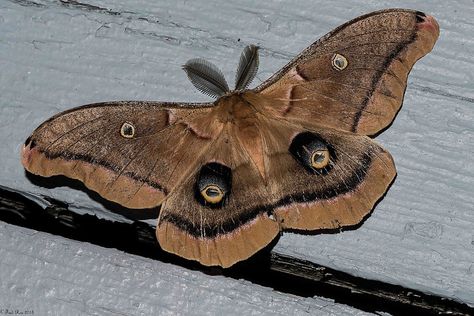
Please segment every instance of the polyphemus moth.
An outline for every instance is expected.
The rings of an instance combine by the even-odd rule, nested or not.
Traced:
[[[29,172],[46,177],[60,175],[79,180],[106,199],[134,209],[161,207],[156,230],[156,236],[162,248],[185,258],[196,260],[203,264],[227,267],[247,258],[267,245],[284,229],[305,230],[333,229],[358,224],[369,213],[395,177],[396,171],[391,155],[368,136],[379,133],[391,123],[401,106],[409,72],[416,61],[432,49],[439,34],[439,27],[434,18],[421,12],[401,9],[389,9],[364,15],[342,25],[312,44],[280,70],[254,89],[246,89],[258,71],[258,48],[250,45],[243,50],[237,72],[235,90],[230,90],[222,74],[214,65],[199,59],[190,60],[183,67],[191,81],[199,90],[218,99],[208,103],[183,103],[128,101],[109,102],[86,105],[57,114],[39,126],[26,141],[22,150],[22,163]]]

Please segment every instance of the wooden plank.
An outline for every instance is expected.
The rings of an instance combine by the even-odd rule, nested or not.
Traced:
[[[370,314],[327,299],[300,297],[275,291],[270,288],[245,281],[233,279],[220,275],[210,275],[200,271],[129,254],[113,249],[100,247],[0,222],[0,313],[7,315],[202,315],[259,315],[271,313],[273,315],[302,315],[307,313],[321,315],[368,315]]]

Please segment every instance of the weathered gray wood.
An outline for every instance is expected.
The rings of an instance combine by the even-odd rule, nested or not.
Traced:
[[[386,7],[406,7],[421,10],[436,16],[441,26],[441,36],[433,52],[418,63],[411,74],[403,108],[392,126],[377,139],[394,155],[399,175],[386,197],[377,207],[374,213],[359,229],[338,234],[310,236],[285,233],[274,249],[278,252],[315,262],[362,277],[376,279],[453,298],[474,305],[474,193],[474,164],[472,157],[474,150],[474,105],[473,26],[474,7],[471,1],[398,1],[381,1],[362,4],[354,0],[325,2],[311,1],[288,2],[250,1],[238,3],[206,1],[192,2],[168,2],[116,0],[98,1],[17,0],[0,2],[0,137],[2,160],[0,171],[0,184],[38,195],[44,193],[71,203],[71,208],[80,213],[94,213],[107,218],[126,221],[125,217],[109,212],[83,192],[66,188],[45,189],[37,187],[26,179],[17,156],[21,145],[33,128],[54,113],[82,104],[104,100],[136,99],[198,101],[207,99],[192,89],[180,67],[187,59],[205,56],[222,68],[227,78],[232,78],[241,49],[248,44],[258,44],[261,48],[261,71],[256,78],[263,80],[311,42],[343,22],[360,14]]]
[[[266,315],[301,315],[305,314],[330,315],[369,315],[369,314],[327,299],[300,297],[277,292],[269,288],[243,281],[220,276],[214,276],[175,265],[133,255],[112,249],[105,248],[0,222],[0,296],[0,314],[47,315]]]

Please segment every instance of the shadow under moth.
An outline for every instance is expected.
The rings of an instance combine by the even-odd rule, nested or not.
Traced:
[[[157,239],[163,249],[205,265],[230,266],[249,257],[267,245],[284,229],[307,230],[331,229],[354,225],[360,223],[386,191],[396,174],[394,163],[390,154],[368,136],[377,134],[390,124],[401,107],[409,73],[414,63],[432,49],[439,34],[439,27],[434,18],[421,12],[401,9],[389,9],[364,15],[342,25],[312,44],[280,70],[254,89],[246,89],[257,73],[258,63],[258,48],[248,45],[242,53],[237,71],[235,89],[230,90],[220,70],[212,64],[201,59],[190,60],[183,67],[191,81],[201,91],[217,99],[212,103],[180,103],[137,101],[122,101],[91,104],[69,110],[54,116],[39,126],[26,141],[22,151],[22,163],[29,172],[46,177],[62,175],[82,181],[87,187],[107,199],[133,209],[161,207],[156,230]]]

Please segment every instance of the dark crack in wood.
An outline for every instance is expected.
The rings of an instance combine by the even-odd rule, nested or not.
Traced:
[[[46,6],[42,4],[34,1],[28,0],[8,0],[11,2],[25,7],[30,7],[43,8]]]
[[[428,93],[454,99],[471,103],[474,103],[474,98],[467,97],[456,94],[455,94],[441,90],[436,89],[429,87],[416,84],[415,83],[411,85],[413,86],[415,90],[417,90]]]
[[[122,14],[122,12],[115,11],[97,6],[92,4],[84,3],[74,0],[60,0],[61,5],[62,5],[69,8],[78,8],[78,9],[87,11],[94,12],[104,13],[110,15],[118,16]]]

